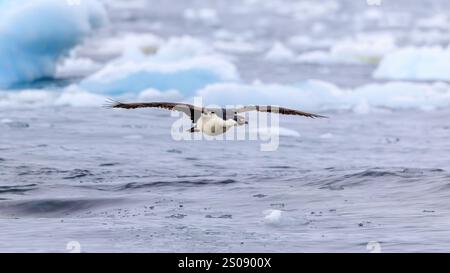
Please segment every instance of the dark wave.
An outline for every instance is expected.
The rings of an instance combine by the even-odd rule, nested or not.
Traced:
[[[0,186],[0,194],[22,194],[29,191],[36,189],[37,184],[29,184],[27,185],[23,185],[5,186]]]
[[[43,199],[39,200],[15,201],[5,201],[0,203],[0,214],[11,216],[32,216],[55,217],[67,215],[74,213],[86,211],[111,204],[116,204],[118,200],[116,199],[72,199],[68,200],[56,199]]]
[[[134,189],[153,188],[157,187],[180,186],[192,186],[215,185],[225,185],[235,183],[238,181],[231,179],[218,180],[206,179],[202,179],[200,180],[191,180],[169,181],[159,181],[143,183],[135,182],[128,183],[124,185],[120,186],[116,188],[117,191]]]
[[[282,165],[277,165],[273,166],[269,166],[266,168],[273,169],[289,169],[293,168],[292,166]]]
[[[115,162],[113,163],[102,163],[98,165],[101,167],[111,167],[116,166],[121,164],[119,163],[115,163]]]
[[[98,184],[85,184],[74,186],[76,187],[85,189],[112,192],[131,191],[135,190],[154,189],[170,187],[196,187],[203,186],[222,185],[226,185],[231,184],[239,182],[232,179],[221,179],[217,180],[211,179],[200,179],[198,180],[187,180],[165,181],[141,182],[134,182],[126,183],[118,185]]]
[[[170,149],[166,151],[168,152],[167,153],[181,154],[184,153],[180,150],[176,149]]]
[[[362,171],[358,171],[351,173],[337,175],[336,173],[341,173],[337,170],[332,170],[334,173],[326,177],[321,177],[320,179],[307,184],[314,185],[318,185],[320,189],[341,190],[346,188],[358,186],[370,183],[413,183],[418,181],[416,180],[425,177],[429,180],[434,177],[437,179],[441,179],[447,180],[450,175],[443,170],[439,169],[402,168],[373,168]]]
[[[62,178],[64,179],[76,179],[88,176],[92,176],[92,173],[88,170],[76,169],[68,173],[70,174],[64,177]]]
[[[17,167],[18,174],[16,175],[21,176],[49,176],[60,175],[62,179],[68,179],[66,180],[82,178],[88,176],[92,176],[93,174],[88,170],[82,169],[62,170],[54,168],[47,168],[31,169],[27,166],[19,166],[21,167]]]

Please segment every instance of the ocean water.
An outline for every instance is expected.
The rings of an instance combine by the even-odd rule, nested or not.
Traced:
[[[59,76],[22,82],[1,89],[0,96],[0,252],[374,252],[448,252],[450,243],[450,138],[450,89],[445,76],[420,67],[401,82],[397,82],[399,71],[386,68],[385,78],[373,77],[380,59],[404,47],[447,47],[445,37],[450,37],[448,3],[440,0],[414,1],[382,1],[381,6],[370,6],[364,1],[252,1],[114,1],[103,2],[109,23],[91,33],[68,58],[76,65],[67,65]],[[271,152],[260,151],[262,141],[175,141],[171,135],[171,126],[176,119],[164,110],[145,109],[130,111],[101,107],[106,97],[128,100],[188,100],[193,94],[202,95],[211,103],[272,102],[327,115],[329,119],[308,119],[281,115],[279,148]],[[184,37],[162,48],[154,59],[148,59],[105,40],[131,35],[156,35],[161,40]],[[365,40],[353,47],[342,41],[356,35],[368,35],[387,44],[372,46]],[[286,60],[315,51],[325,53],[308,62]],[[129,85],[133,92],[118,94],[117,87]],[[145,40],[152,46],[161,42],[147,36]],[[134,82],[151,77],[147,87]],[[145,39],[137,37],[126,40],[133,45]],[[271,50],[278,41],[287,49]],[[125,78],[103,84],[118,75]],[[396,40],[393,49],[386,35]],[[181,75],[190,79],[176,82]],[[407,58],[419,59],[414,53]],[[236,89],[227,93],[229,85]],[[92,88],[103,87],[101,92]]]

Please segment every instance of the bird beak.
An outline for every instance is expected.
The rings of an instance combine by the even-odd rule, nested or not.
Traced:
[[[246,122],[243,124],[248,125],[249,124],[248,121],[244,121]]]

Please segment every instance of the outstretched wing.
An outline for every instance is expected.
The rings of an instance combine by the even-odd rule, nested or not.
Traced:
[[[296,115],[303,116],[311,118],[326,118],[328,117],[311,113],[296,110],[282,107],[272,106],[268,106],[250,105],[252,106],[247,106],[240,108],[234,109],[235,112],[238,113],[253,111],[265,112],[272,113],[276,113],[286,115]]]
[[[181,103],[159,102],[152,102],[124,103],[112,100],[109,100],[105,106],[109,108],[137,109],[138,108],[158,108],[182,112],[191,118],[192,122],[197,122],[205,108],[195,106],[190,104]]]

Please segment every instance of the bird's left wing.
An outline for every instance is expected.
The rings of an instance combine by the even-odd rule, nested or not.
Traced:
[[[204,110],[202,107],[198,107],[190,104],[182,103],[160,102],[145,102],[129,103],[125,103],[109,100],[105,106],[109,108],[137,109],[138,108],[158,108],[182,112],[191,118],[192,121],[195,122],[198,120]]]

